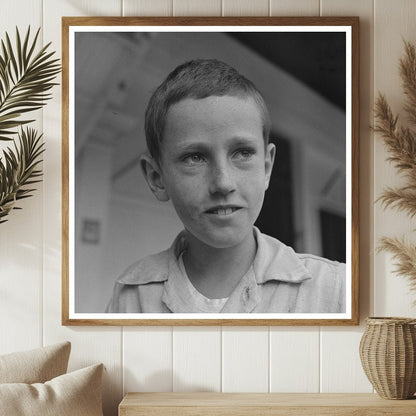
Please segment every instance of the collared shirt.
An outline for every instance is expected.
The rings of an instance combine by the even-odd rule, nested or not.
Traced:
[[[255,226],[254,233],[257,243],[257,252],[251,268],[242,278],[223,306],[221,313],[344,313],[346,308],[345,287],[345,264],[308,254],[299,254],[276,239],[261,233]],[[203,312],[185,287],[183,275],[178,262],[179,256],[186,248],[186,235],[183,231],[177,237],[170,248],[160,253],[148,256],[129,267],[116,282],[112,296],[106,312],[135,313],[198,313]]]

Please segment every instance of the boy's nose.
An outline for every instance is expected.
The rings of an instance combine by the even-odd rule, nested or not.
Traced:
[[[227,194],[235,190],[235,183],[233,179],[232,173],[231,173],[229,168],[224,164],[215,167],[211,173],[210,190],[210,194]]]

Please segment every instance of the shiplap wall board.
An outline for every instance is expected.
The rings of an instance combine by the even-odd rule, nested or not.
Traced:
[[[258,0],[254,1],[250,0],[222,0],[222,16],[269,16],[269,9],[270,7],[269,0]]]
[[[270,16],[319,16],[320,12],[320,0],[296,0],[288,1],[274,0],[270,0]]]
[[[171,16],[173,11],[173,0],[124,0],[123,15],[126,16]]]
[[[221,16],[221,0],[195,0],[191,2],[187,0],[175,0],[173,4],[173,16]]]

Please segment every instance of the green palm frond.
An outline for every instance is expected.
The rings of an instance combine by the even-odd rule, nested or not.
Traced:
[[[3,151],[3,160],[0,158],[0,223],[5,222],[5,217],[10,213],[12,209],[19,209],[16,205],[16,201],[29,197],[34,190],[32,185],[41,181],[42,172],[39,166],[42,160],[41,156],[44,150],[43,146],[42,137],[33,129],[27,128],[18,133],[18,140],[19,144],[14,143],[14,149],[8,148]]]
[[[55,52],[48,52],[50,42],[35,54],[35,48],[39,35],[40,28],[31,41],[30,36],[30,26],[22,42],[18,28],[16,28],[16,41],[14,49],[6,31],[5,40],[0,41],[0,140],[11,140],[10,135],[16,134],[16,131],[10,130],[34,120],[18,119],[22,114],[41,108],[51,96],[48,92],[56,83],[52,82],[61,69],[57,59],[51,59]]]
[[[5,39],[0,41],[0,141],[11,140],[15,146],[3,150],[0,160],[0,223],[7,222],[6,216],[14,209],[18,209],[16,202],[21,199],[31,196],[34,190],[33,185],[41,181],[42,172],[40,166],[44,149],[41,135],[31,128],[21,129],[19,133],[16,128],[33,121],[20,117],[26,113],[41,108],[51,96],[49,90],[56,85],[53,81],[61,69],[57,59],[52,59],[54,52],[48,52],[49,43],[36,53],[35,50],[40,28],[31,40],[29,27],[22,42],[18,28],[16,28],[15,48],[13,47],[8,34],[5,34]],[[18,134],[18,140],[14,141],[11,136]]]

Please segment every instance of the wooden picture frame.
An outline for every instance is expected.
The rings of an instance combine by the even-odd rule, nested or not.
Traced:
[[[256,325],[357,325],[359,320],[359,17],[62,17],[62,24],[62,105],[62,325]],[[207,57],[225,60],[254,82],[271,105],[272,133],[279,137],[280,165],[286,166],[286,178],[278,187],[280,197],[272,196],[268,204],[271,215],[262,220],[267,228],[275,217],[282,218],[277,232],[290,223],[287,239],[294,241],[296,251],[310,252],[309,247],[323,258],[322,248],[325,244],[332,256],[345,256],[345,292],[341,300],[346,304],[344,312],[165,313],[153,312],[105,312],[105,298],[111,298],[111,286],[126,267],[140,257],[157,252],[153,245],[164,243],[161,251],[170,245],[178,227],[170,211],[155,205],[147,199],[150,191],[142,189],[137,174],[139,162],[137,147],[144,146],[143,119],[144,108],[152,92],[173,68],[186,60]],[[273,65],[269,55],[274,48],[291,58]],[[153,214],[149,221],[134,209],[140,205]],[[274,207],[273,200],[290,200],[289,207]],[[301,67],[308,68],[302,75]]]

